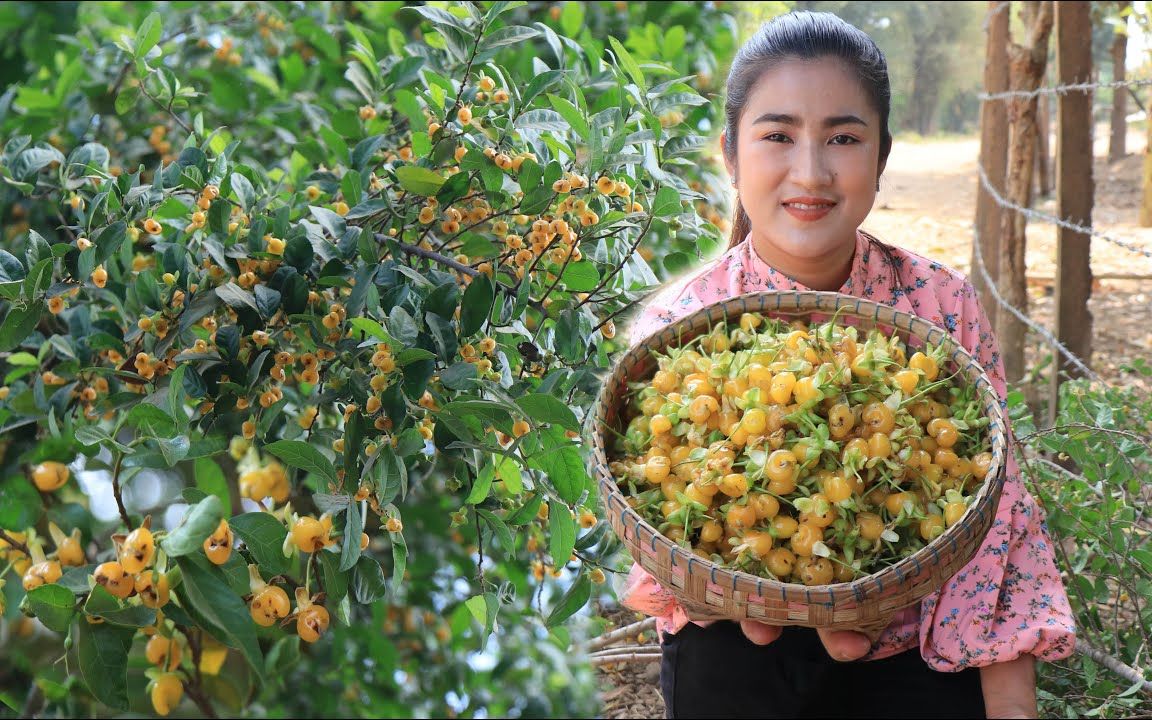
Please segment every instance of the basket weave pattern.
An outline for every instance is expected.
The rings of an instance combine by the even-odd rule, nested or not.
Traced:
[[[874,638],[889,623],[893,614],[940,588],[976,554],[995,516],[1003,483],[1007,435],[999,398],[983,370],[948,332],[919,317],[863,299],[831,292],[762,292],[735,297],[698,310],[634,345],[620,358],[605,381],[595,410],[592,463],[611,525],[637,562],[674,595],[694,619],[758,620],[768,624],[862,630]],[[685,342],[747,312],[785,320],[804,319],[812,323],[823,322],[836,314],[838,324],[855,324],[862,333],[875,326],[887,334],[899,333],[911,352],[929,343],[946,346],[951,361],[940,369],[942,374],[959,371],[964,383],[975,386],[988,419],[993,463],[964,516],[927,546],[894,565],[848,583],[811,587],[778,581],[719,566],[664,537],[629,506],[609,468],[607,428],[621,429],[628,382],[651,377],[656,369],[655,353]]]

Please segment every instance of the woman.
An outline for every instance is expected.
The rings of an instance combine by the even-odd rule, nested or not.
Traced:
[[[861,296],[925,318],[946,329],[982,364],[1003,400],[1006,388],[995,338],[970,283],[960,273],[905,250],[886,245],[859,229],[873,205],[892,140],[888,127],[890,88],[884,55],[866,34],[829,13],[790,13],[766,23],[738,52],[728,76],[723,151],[739,199],[729,250],[716,261],[660,291],[631,329],[634,341],[697,309],[730,296],[765,290],[824,290]],[[658,617],[663,640],[662,688],[670,717],[1037,717],[1034,661],[1067,658],[1074,649],[1074,622],[1038,505],[1023,486],[1015,460],[1010,460],[995,522],[977,555],[938,592],[898,614],[874,644],[861,633],[774,627],[755,622],[693,622],[670,594],[639,566],[634,566],[621,599],[626,606]]]

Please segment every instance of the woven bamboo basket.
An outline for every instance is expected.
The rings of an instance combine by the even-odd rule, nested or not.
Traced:
[[[617,362],[604,383],[596,406],[590,459],[612,527],[637,562],[674,595],[693,619],[754,620],[770,624],[858,630],[875,639],[890,623],[894,614],[937,590],[974,557],[994,519],[1002,487],[1007,448],[1007,433],[999,398],[983,369],[945,330],[921,318],[863,299],[832,292],[772,292],[742,295],[703,308],[635,343]],[[951,359],[940,372],[958,372],[962,382],[975,386],[989,420],[988,430],[993,463],[964,516],[923,549],[893,565],[851,582],[820,586],[786,583],[722,567],[697,555],[665,537],[630,507],[609,468],[609,429],[620,431],[628,382],[651,377],[656,369],[655,353],[683,343],[746,312],[787,320],[803,319],[815,324],[836,316],[838,324],[856,325],[862,333],[874,327],[889,335],[899,333],[911,353],[929,343],[945,346]]]

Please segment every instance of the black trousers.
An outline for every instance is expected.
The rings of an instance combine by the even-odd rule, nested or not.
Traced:
[[[787,626],[779,639],[761,647],[748,640],[736,622],[718,622],[704,628],[690,623],[674,635],[665,635],[662,644],[661,686],[669,718],[985,718],[979,671],[976,667],[955,673],[938,672],[929,668],[916,648],[885,659],[862,662],[837,662],[829,656],[814,629]]]

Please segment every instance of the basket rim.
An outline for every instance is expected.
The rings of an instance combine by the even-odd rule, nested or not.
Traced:
[[[923,569],[939,563],[945,546],[955,553],[959,539],[977,521],[978,507],[987,511],[992,499],[999,500],[1012,441],[1008,432],[1001,401],[982,365],[946,330],[927,319],[878,302],[838,292],[783,290],[768,290],[741,294],[705,305],[649,333],[622,352],[604,378],[593,411],[593,458],[596,462],[595,474],[608,512],[617,512],[608,501],[613,496],[619,499],[621,522],[651,533],[653,545],[658,541],[668,546],[671,567],[685,566],[685,573],[692,576],[694,567],[709,574],[711,582],[727,592],[735,592],[739,582],[762,589],[774,590],[788,603],[835,603],[838,595],[849,593],[860,604],[877,599],[888,589],[900,586],[906,579],[920,575]],[[786,582],[723,566],[699,556],[663,535],[626,502],[626,497],[608,467],[608,455],[600,425],[617,377],[628,381],[624,368],[631,359],[644,356],[668,346],[658,340],[675,328],[692,325],[722,309],[726,323],[732,320],[736,309],[746,312],[760,312],[770,317],[772,308],[748,308],[749,302],[776,299],[776,311],[795,313],[841,313],[841,317],[854,317],[891,327],[905,339],[912,335],[928,343],[948,345],[949,359],[962,372],[975,367],[979,377],[973,384],[982,395],[991,395],[997,402],[984,404],[989,414],[989,441],[993,447],[993,464],[960,520],[915,553],[868,575],[845,582],[814,586]],[[640,541],[638,534],[634,539],[620,538],[631,552]],[[730,588],[717,581],[717,576],[731,576]],[[814,595],[828,595],[828,600],[817,600]],[[927,329],[917,334],[917,326]],[[891,316],[890,322],[880,315]]]

